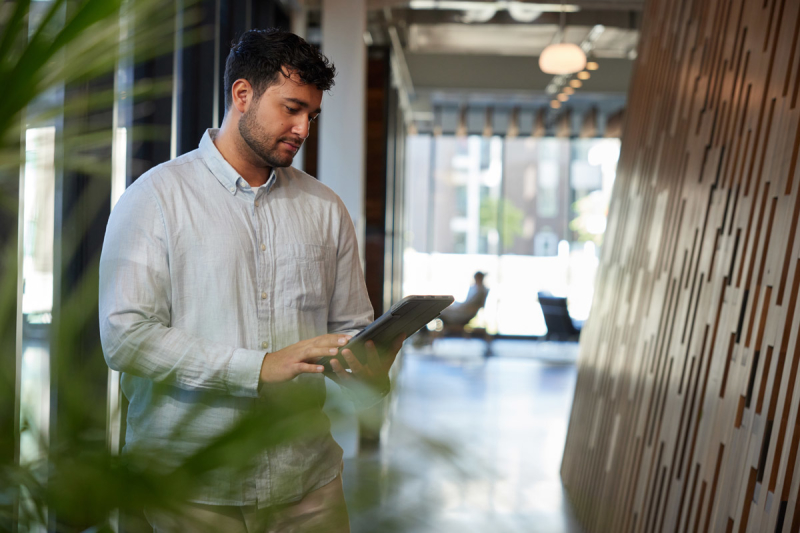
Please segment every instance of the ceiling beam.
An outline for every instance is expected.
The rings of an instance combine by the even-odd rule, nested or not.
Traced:
[[[623,11],[585,10],[566,14],[565,26],[592,26],[599,24],[607,27],[631,29],[640,29],[641,13],[634,11]],[[435,24],[462,23],[463,12],[448,10],[417,10],[404,7],[392,10],[393,18],[405,21],[406,25],[415,24]],[[544,13],[532,22],[525,23],[516,21],[505,11],[499,11],[496,15],[485,23],[508,25],[559,25],[559,13]],[[477,27],[481,24],[471,24]]]
[[[567,3],[578,7],[581,10],[604,11],[643,11],[644,5],[644,0],[571,0]],[[378,10],[387,7],[397,8],[408,7],[410,0],[367,0],[367,6],[368,10]],[[544,1],[530,1],[525,3],[532,4],[551,4],[554,2],[542,0]]]

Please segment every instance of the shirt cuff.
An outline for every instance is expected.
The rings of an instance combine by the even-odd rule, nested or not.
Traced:
[[[228,392],[234,396],[247,397],[258,397],[258,389],[262,364],[266,355],[265,351],[241,349],[235,349],[229,363],[227,381]]]

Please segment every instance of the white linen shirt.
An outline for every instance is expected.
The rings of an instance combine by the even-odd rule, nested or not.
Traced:
[[[264,187],[251,188],[218,151],[213,140],[219,130],[207,130],[198,149],[151,169],[126,190],[110,215],[100,263],[100,328],[103,350],[108,366],[121,372],[121,387],[129,402],[125,451],[138,448],[167,449],[175,464],[225,431],[257,402],[260,371],[265,354],[323,333],[356,332],[372,322],[373,312],[368,299],[352,222],[339,196],[315,179],[292,167],[275,169]],[[289,383],[302,384],[318,407],[325,432],[270,449],[254,459],[255,466],[245,477],[223,469],[213,472],[209,486],[199,487],[193,501],[206,504],[267,506],[295,500],[335,478],[341,470],[342,452],[330,435],[329,422],[321,410],[326,395],[323,375],[305,373]],[[184,428],[176,439],[175,427]]]

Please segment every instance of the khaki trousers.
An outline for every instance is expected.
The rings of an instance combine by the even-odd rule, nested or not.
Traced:
[[[185,512],[182,516],[169,515],[157,512],[145,511],[145,515],[155,533],[207,533],[214,532],[237,533],[350,533],[349,520],[340,475],[326,485],[307,494],[298,502],[258,510],[255,505],[247,506],[220,506],[191,503],[186,506]]]

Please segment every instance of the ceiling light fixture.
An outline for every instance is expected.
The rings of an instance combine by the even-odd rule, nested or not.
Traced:
[[[557,96],[557,99],[562,102],[566,102],[569,98],[569,96],[563,93],[562,93]]]
[[[512,109],[509,121],[509,125],[506,132],[506,138],[516,138],[519,134],[519,109],[520,108],[516,107]]]
[[[509,14],[516,22],[529,23],[537,19],[541,16],[542,12],[537,5],[518,2],[510,2],[506,8]]]
[[[551,108],[555,109],[559,109],[561,106],[561,102],[557,100],[552,100],[550,104]]]
[[[569,86],[568,86],[563,89],[563,93],[567,95],[571,95],[574,94],[575,90],[575,89]]]
[[[577,78],[581,80],[585,80],[589,79],[591,75],[590,74],[588,71],[582,71],[577,74]]]
[[[468,132],[466,121],[467,119],[467,107],[463,106],[459,113],[459,118],[458,123],[455,134],[458,137],[462,138],[467,136]]]
[[[577,79],[574,79],[569,82],[570,87],[574,88],[576,89],[581,87],[582,86],[582,82],[581,81]]]
[[[599,64],[595,61],[589,61],[586,65],[586,69],[590,71],[598,70],[599,66]]]
[[[556,75],[567,75],[583,70],[586,64],[586,55],[582,48],[575,44],[563,42],[565,35],[565,24],[566,10],[562,0],[562,7],[560,15],[560,42],[556,44],[552,44],[546,47],[542,52],[539,59],[539,64],[540,68],[544,73]]]
[[[463,15],[460,17],[460,21],[466,24],[477,23],[485,23],[492,19],[497,13],[497,8],[490,5],[490,7],[479,10],[472,10],[464,11]]]
[[[539,65],[541,70],[546,74],[559,75],[567,75],[580,71],[584,68],[586,59],[585,54],[579,46],[569,43],[560,43],[550,45],[544,49],[539,59]]]

